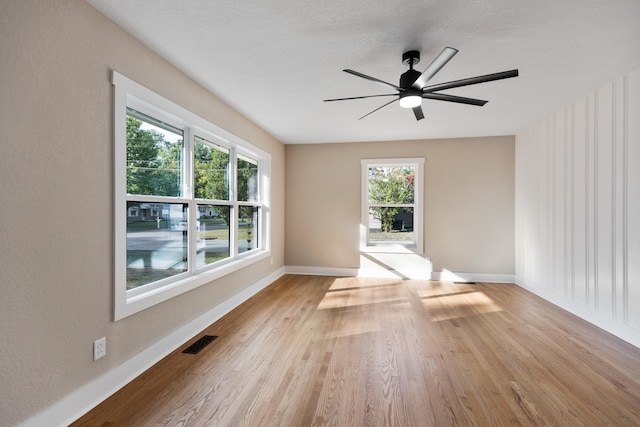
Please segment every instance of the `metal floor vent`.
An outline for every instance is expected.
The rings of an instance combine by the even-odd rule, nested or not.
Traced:
[[[455,282],[452,283],[456,284],[460,284],[475,285],[478,283],[474,282],[462,282],[459,281]]]
[[[183,353],[196,354],[213,341],[219,336],[205,335],[196,341],[186,349],[181,352]]]

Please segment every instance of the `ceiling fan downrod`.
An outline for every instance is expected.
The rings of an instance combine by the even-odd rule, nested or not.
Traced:
[[[402,74],[400,78],[399,86],[406,91],[412,92],[412,96],[419,92],[419,90],[411,90],[411,87],[416,80],[420,77],[421,73],[412,67],[420,62],[420,51],[411,50],[413,51],[408,51],[403,54],[402,59],[403,64],[410,66],[409,70]]]

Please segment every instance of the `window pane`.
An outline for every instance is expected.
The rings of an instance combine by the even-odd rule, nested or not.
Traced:
[[[198,236],[196,265],[198,268],[229,257],[230,255],[230,206],[204,205],[198,205]]]
[[[414,187],[415,167],[403,166],[393,166],[391,167],[370,167],[368,171],[369,195],[369,204],[410,204],[414,203]]]
[[[238,245],[238,253],[249,251],[258,247],[258,216],[259,208],[252,206],[240,206],[239,211]]]
[[[256,202],[258,198],[258,161],[244,156],[238,155],[237,168],[238,201]]]
[[[229,179],[228,175],[229,165],[229,150],[196,136],[195,141],[194,177],[195,197],[197,198],[221,200],[228,200],[229,196]]]
[[[413,241],[413,208],[385,207],[370,207],[369,216],[369,241]]]
[[[174,204],[127,202],[127,290],[187,271],[187,243],[188,237],[187,216],[187,204]]]
[[[183,131],[137,112],[128,108],[126,141],[127,145],[127,194],[168,196],[177,197],[181,195],[183,143]]]

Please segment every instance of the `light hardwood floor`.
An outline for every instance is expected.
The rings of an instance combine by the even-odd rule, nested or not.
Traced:
[[[76,422],[77,426],[439,426],[640,426],[640,350],[514,285],[484,283],[476,285],[432,281],[298,276],[283,277],[214,324]],[[220,336],[195,356],[180,352],[203,334]]]

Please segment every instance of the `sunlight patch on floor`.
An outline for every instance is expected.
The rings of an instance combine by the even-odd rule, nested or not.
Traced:
[[[502,307],[495,303],[490,297],[479,291],[461,291],[460,293],[437,295],[422,298],[423,305],[427,310],[433,322],[461,318],[502,311]]]
[[[329,292],[344,290],[364,289],[388,286],[396,286],[402,284],[402,279],[388,277],[368,278],[365,280],[353,277],[345,277],[343,278],[336,278],[331,285],[329,289]]]
[[[379,332],[389,327],[388,322],[393,319],[396,313],[404,313],[411,308],[411,304],[407,297],[407,289],[403,286],[406,282],[397,279],[381,278],[364,279],[356,277],[348,277],[346,278],[336,278],[320,302],[317,307],[318,314],[334,319],[334,314],[342,320],[338,323],[332,322],[331,330],[327,332],[327,337],[336,338],[341,338]]]
[[[390,286],[383,286],[363,288],[362,289],[354,288],[343,290],[328,291],[318,306],[318,310],[364,306],[373,304],[390,303],[394,303],[407,300],[404,296],[400,295],[395,284]]]

